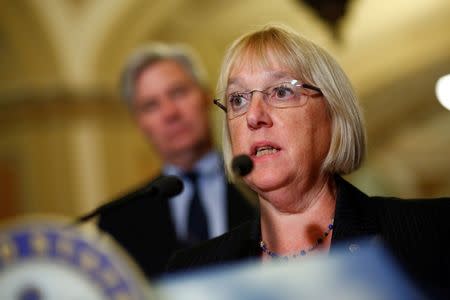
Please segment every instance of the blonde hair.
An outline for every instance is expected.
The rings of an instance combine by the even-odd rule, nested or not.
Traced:
[[[235,40],[226,52],[219,77],[217,88],[218,96],[223,100],[231,71],[242,64],[248,64],[266,67],[270,66],[272,56],[282,66],[291,71],[296,78],[304,83],[308,83],[320,88],[326,101],[332,124],[332,134],[329,151],[322,165],[322,171],[331,174],[347,174],[357,169],[364,159],[366,150],[366,140],[363,117],[355,93],[347,76],[337,62],[324,50],[309,40],[299,35],[291,29],[278,25],[266,25],[262,29],[248,33]],[[229,177],[233,182],[234,178],[231,169],[232,154],[230,137],[226,117],[223,128],[223,150],[225,165]]]

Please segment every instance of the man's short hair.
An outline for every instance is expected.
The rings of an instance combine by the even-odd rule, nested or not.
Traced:
[[[126,62],[121,75],[120,84],[120,90],[122,98],[130,109],[131,108],[135,95],[135,82],[143,70],[152,65],[161,61],[168,60],[172,60],[177,62],[184,68],[187,73],[191,75],[195,82],[204,89],[208,89],[208,86],[206,78],[206,73],[198,58],[192,49],[186,45],[178,44],[152,43],[143,46],[134,51],[129,57]]]

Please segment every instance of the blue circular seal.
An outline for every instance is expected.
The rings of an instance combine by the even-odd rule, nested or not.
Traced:
[[[14,225],[0,230],[0,299],[38,300],[45,299],[145,299],[145,293],[143,276],[133,267],[128,258],[113,247],[106,247],[100,243],[98,239],[92,239],[80,231],[64,225],[60,222],[54,222],[33,220],[15,222]]]

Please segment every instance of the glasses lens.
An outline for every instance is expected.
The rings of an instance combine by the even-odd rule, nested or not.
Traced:
[[[289,83],[282,83],[274,86],[268,89],[269,94],[273,104],[277,106],[281,105],[285,105],[295,99],[296,93],[296,86]]]
[[[250,100],[251,94],[242,92],[236,92],[238,93],[233,93],[228,96],[228,105],[227,110],[229,118],[231,119],[243,114],[247,111]]]
[[[290,82],[283,82],[272,87],[268,88],[268,93],[270,96],[268,100],[270,105],[272,106],[281,108],[288,107],[302,106],[306,103],[308,98],[308,94],[304,93],[304,90],[300,84],[294,84]]]

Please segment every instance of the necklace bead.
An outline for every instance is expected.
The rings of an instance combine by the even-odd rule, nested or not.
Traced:
[[[314,245],[313,245],[307,249],[303,249],[296,253],[292,255],[284,256],[286,255],[281,255],[272,251],[268,249],[265,243],[261,239],[260,243],[260,247],[262,251],[271,257],[286,260],[297,258],[301,256],[305,256],[310,252],[314,250],[321,244],[322,244],[325,239],[334,228],[334,219],[332,219],[330,224],[327,226],[327,230],[318,238],[317,239]]]

